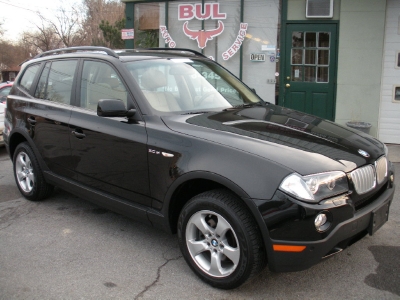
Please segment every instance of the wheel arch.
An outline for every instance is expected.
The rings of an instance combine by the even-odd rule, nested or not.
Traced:
[[[9,137],[8,142],[8,146],[10,158],[13,161],[14,154],[16,149],[19,144],[23,142],[27,142],[32,149],[43,171],[48,170],[47,166],[43,160],[35,144],[32,139],[26,131],[19,129],[21,128],[16,128],[16,129],[12,131]]]
[[[17,130],[15,130],[10,136],[8,141],[9,153],[11,160],[13,159],[15,151],[18,145],[23,142],[28,142],[32,148],[32,143],[30,143],[28,139],[29,139],[24,133],[24,132]]]
[[[245,191],[232,181],[220,175],[210,172],[204,171],[194,171],[181,176],[176,180],[174,182],[169,189],[164,199],[163,214],[167,217],[171,232],[176,233],[178,218],[183,206],[194,196],[209,190],[222,188],[230,191],[236,195],[248,206],[243,199],[245,199],[249,197]]]
[[[254,202],[244,190],[232,181],[220,175],[209,172],[194,171],[186,174],[178,178],[169,189],[164,200],[163,215],[167,218],[169,227],[169,232],[176,233],[177,231],[177,225],[180,213],[184,205],[194,196],[203,192],[220,188],[225,189],[235,194],[244,204],[247,207],[257,224],[262,237],[264,246],[266,250],[267,260],[269,260],[272,254],[272,242],[270,238],[268,229],[257,206]]]

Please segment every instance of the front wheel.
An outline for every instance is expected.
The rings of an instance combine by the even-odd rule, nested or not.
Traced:
[[[25,198],[29,200],[36,201],[41,200],[47,197],[53,190],[53,186],[46,183],[42,171],[36,158],[33,151],[27,142],[23,142],[17,146],[14,154],[13,161],[13,165],[14,175],[18,188]]]
[[[224,289],[230,289],[238,287],[250,277],[262,270],[265,265],[265,254],[262,249],[262,239],[255,222],[247,207],[234,195],[223,189],[203,193],[191,199],[183,208],[178,223],[178,237],[181,250],[185,259],[194,272],[203,280],[213,286]]]

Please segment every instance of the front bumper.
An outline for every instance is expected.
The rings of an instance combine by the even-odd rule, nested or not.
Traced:
[[[279,272],[298,271],[306,269],[316,264],[326,257],[339,252],[343,249],[368,233],[371,226],[373,212],[379,211],[379,209],[385,206],[390,207],[394,194],[395,187],[393,186],[384,192],[370,205],[356,212],[353,217],[335,226],[328,236],[321,240],[315,241],[292,241],[271,239],[272,245],[282,245],[305,246],[306,248],[300,252],[293,252],[271,251],[272,255],[269,255],[269,268],[273,271]]]

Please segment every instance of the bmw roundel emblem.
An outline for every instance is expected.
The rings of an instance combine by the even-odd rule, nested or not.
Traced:
[[[368,157],[370,156],[369,153],[363,150],[359,149],[358,152],[358,153],[367,158]]]

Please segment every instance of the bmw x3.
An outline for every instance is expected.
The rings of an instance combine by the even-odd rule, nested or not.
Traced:
[[[109,209],[177,235],[183,256],[193,272],[210,285],[225,289],[236,288],[267,266],[274,272],[304,270],[337,253],[368,234],[372,235],[387,221],[394,192],[394,170],[387,158],[387,149],[383,143],[369,135],[314,116],[263,101],[255,92],[219,64],[194,51],[182,49],[113,50],[96,47],[76,47],[45,52],[24,63],[7,100],[4,135],[5,145],[12,161],[16,184],[24,197],[34,202],[50,196],[54,185]]]

